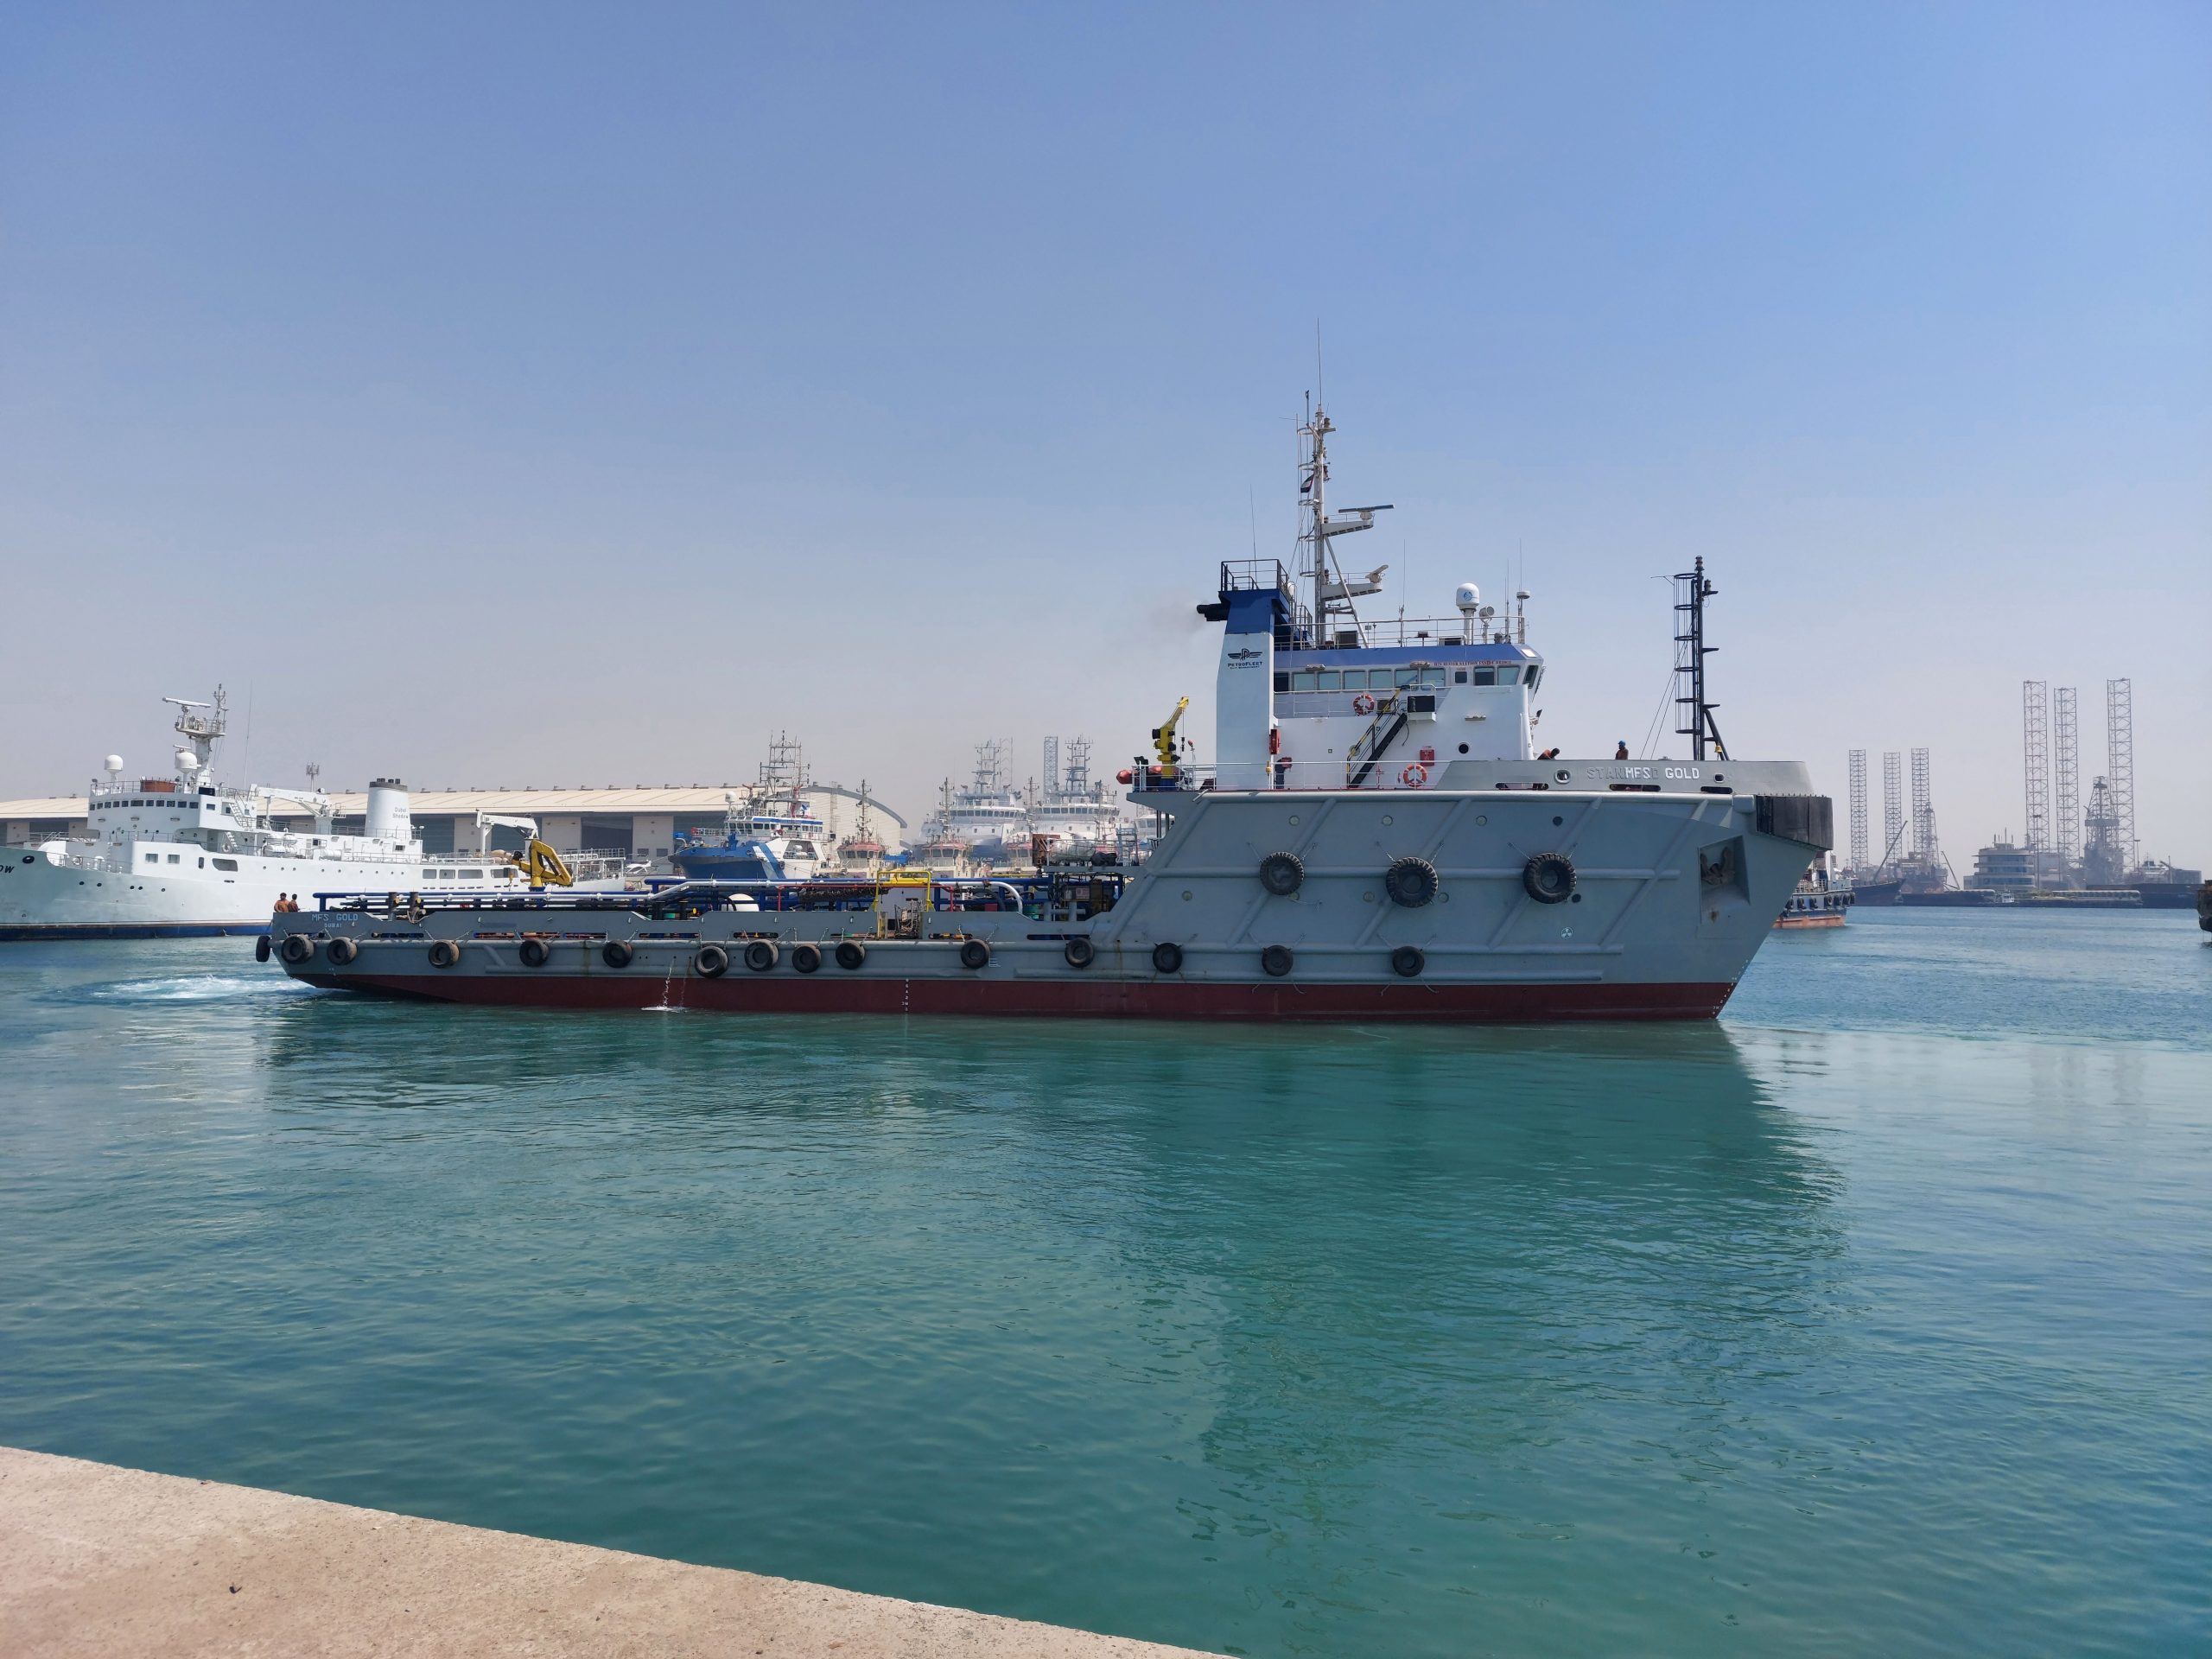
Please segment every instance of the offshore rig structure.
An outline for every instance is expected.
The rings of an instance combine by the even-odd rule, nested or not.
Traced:
[[[2081,703],[2078,689],[2027,679],[2022,692],[2024,830],[2018,842],[2006,830],[1978,851],[1969,876],[1962,879],[1943,855],[1936,836],[1927,748],[1910,750],[1910,791],[1906,794],[1904,755],[1893,750],[1882,754],[1882,817],[1878,850],[1870,816],[1868,751],[1849,751],[1847,870],[1859,904],[2044,904],[2078,907],[2186,908],[2196,903],[2202,873],[2142,857],[2135,813],[2132,680],[2122,677],[2105,682],[2105,769],[2085,778],[2081,761]]]

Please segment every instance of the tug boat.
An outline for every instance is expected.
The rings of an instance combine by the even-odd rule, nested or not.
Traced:
[[[800,745],[785,733],[772,741],[770,758],[760,764],[756,783],[742,792],[725,795],[725,819],[719,838],[677,834],[671,861],[684,879],[749,881],[809,879],[823,867],[828,826],[805,799],[810,784]]]
[[[648,895],[563,893],[408,904],[334,892],[274,924],[275,954],[294,977],[330,988],[455,1002],[568,1007],[1432,1022],[1711,1018],[1720,1010],[1808,864],[1833,846],[1832,807],[1800,761],[1734,760],[1706,695],[1705,607],[1716,591],[1700,562],[1678,579],[1676,653],[1688,758],[1642,763],[1537,750],[1535,696],[1547,664],[1527,643],[1526,593],[1508,618],[1463,583],[1451,618],[1365,620],[1357,602],[1381,591],[1381,569],[1347,576],[1333,543],[1373,526],[1383,506],[1329,509],[1328,416],[1313,408],[1303,425],[1298,575],[1272,559],[1225,562],[1199,614],[1221,627],[1211,758],[1201,764],[1179,734],[1185,698],[1118,780],[1155,831],[1141,862],[976,878],[888,874],[832,880],[686,881]]]
[[[1841,927],[1847,923],[1847,912],[1855,901],[1853,890],[1847,886],[1832,886],[1825,868],[1812,867],[1802,877],[1776,922],[1776,928],[1791,931]]]

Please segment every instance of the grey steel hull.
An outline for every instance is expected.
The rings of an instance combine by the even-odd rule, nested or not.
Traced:
[[[1826,809],[1795,763],[1729,764],[1730,792],[1703,785],[1573,789],[1547,764],[1501,763],[1437,790],[1199,791],[1135,796],[1172,821],[1114,907],[1082,921],[1006,911],[930,910],[912,938],[881,938],[868,912],[494,908],[435,911],[417,921],[370,910],[310,912],[277,918],[273,940],[300,936],[312,952],[286,970],[321,986],[463,1002],[582,1008],[664,1006],[775,1013],[843,1012],[1462,1022],[1713,1016],[1726,1001],[1825,837]],[[1427,903],[1395,903],[1383,880],[1394,861],[1424,860],[1437,875]],[[1561,855],[1573,864],[1573,891],[1547,903],[1529,888],[1529,864],[1540,855]],[[1303,870],[1294,893],[1271,893],[1258,878],[1262,859],[1290,853]],[[778,960],[757,973],[735,957],[752,938],[773,940]],[[1785,834],[1762,829],[1777,801],[1819,804],[1818,818],[1782,811]],[[718,943],[734,958],[724,972],[702,972],[700,947]],[[842,938],[864,942],[864,961],[840,969],[831,947]],[[960,945],[975,938],[989,947],[983,966],[963,965]],[[460,947],[452,966],[432,966],[429,946],[443,939]],[[804,943],[824,946],[814,971],[798,971]],[[526,936],[543,942],[542,965],[521,959]],[[627,965],[608,965],[610,939],[631,945]],[[333,962],[328,940],[351,940],[352,960]],[[1169,971],[1154,957],[1163,944],[1180,956]]]

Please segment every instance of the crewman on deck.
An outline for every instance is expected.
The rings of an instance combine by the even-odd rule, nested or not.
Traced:
[[[1618,742],[1614,758],[1618,761],[1625,761],[1630,759],[1630,752],[1624,740]]]

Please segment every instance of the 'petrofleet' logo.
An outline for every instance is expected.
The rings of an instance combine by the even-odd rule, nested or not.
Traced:
[[[1226,653],[1226,661],[1231,667],[1244,668],[1256,665],[1262,660],[1264,653],[1260,650],[1253,648],[1241,648]]]

